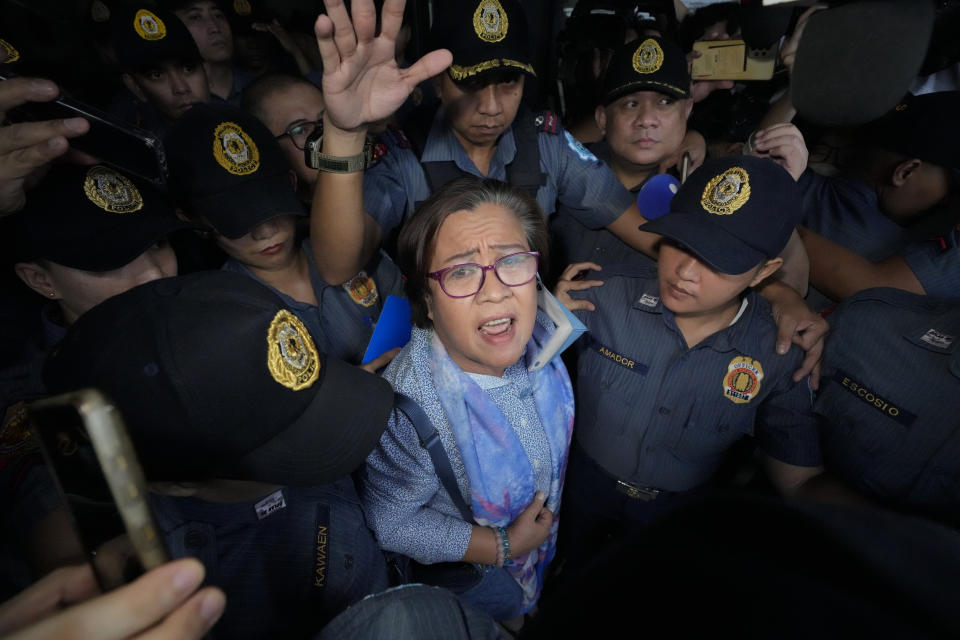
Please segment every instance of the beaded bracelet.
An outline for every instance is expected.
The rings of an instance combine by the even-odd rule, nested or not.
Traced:
[[[512,557],[508,535],[506,528],[502,527],[498,527],[501,535],[502,546],[504,559],[504,562],[509,561]]]
[[[497,555],[496,567],[503,567],[505,558],[504,556],[503,537],[501,533],[502,529],[501,528],[491,527],[496,537]]]

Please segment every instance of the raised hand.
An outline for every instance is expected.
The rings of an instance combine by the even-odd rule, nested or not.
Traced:
[[[405,0],[385,0],[381,14],[381,33],[375,37],[376,15],[373,0],[354,0],[352,4],[352,20],[342,0],[324,0],[328,15],[320,15],[315,24],[315,33],[324,68],[323,91],[329,120],[335,126],[346,131],[352,131],[392,115],[403,103],[418,83],[441,72],[451,64],[453,55],[447,50],[439,50],[428,53],[407,69],[398,68],[395,58],[395,40],[402,24]]]

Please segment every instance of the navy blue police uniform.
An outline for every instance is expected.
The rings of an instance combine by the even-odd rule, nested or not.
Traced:
[[[737,440],[753,435],[762,451],[785,464],[804,467],[820,466],[817,422],[813,412],[813,396],[807,380],[793,383],[792,376],[804,356],[796,345],[784,357],[776,354],[777,329],[769,305],[752,290],[741,294],[738,310],[730,306],[731,324],[689,347],[675,313],[663,303],[657,268],[635,266],[606,268],[598,274],[605,283],[575,295],[593,303],[595,310],[576,312],[590,331],[579,341],[577,412],[564,506],[569,558],[575,565],[597,537],[616,529],[638,530],[684,502],[691,492],[707,484]],[[782,251],[799,216],[795,183],[789,174],[770,160],[744,157],[710,160],[681,187],[667,215],[647,223],[653,231],[699,260],[703,268],[730,274],[748,273]]]
[[[960,382],[960,302],[921,296],[900,290],[880,288],[862,291],[844,301],[830,317],[831,329],[824,356],[821,388],[814,407],[821,420],[821,439],[826,471],[873,498],[902,508],[928,512],[960,524]]]

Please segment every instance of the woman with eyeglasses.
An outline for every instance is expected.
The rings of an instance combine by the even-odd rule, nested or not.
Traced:
[[[398,391],[417,401],[438,433],[459,490],[473,518],[465,521],[407,416],[396,411],[376,450],[368,457],[362,491],[367,517],[383,548],[413,558],[413,581],[443,585],[498,620],[513,620],[530,610],[539,596],[545,568],[554,555],[559,500],[573,421],[573,396],[569,377],[559,357],[537,372],[527,369],[555,327],[537,308],[539,263],[546,263],[547,229],[537,203],[524,193],[499,181],[469,177],[455,180],[434,193],[403,227],[398,238],[398,262],[405,274],[414,327],[411,339],[384,373]]]

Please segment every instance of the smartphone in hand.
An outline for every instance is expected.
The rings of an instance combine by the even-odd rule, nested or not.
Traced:
[[[78,117],[83,117],[91,124],[87,134],[70,139],[70,146],[86,153],[107,164],[159,186],[165,184],[167,177],[166,155],[161,141],[154,133],[134,126],[120,119],[74,99],[62,95],[55,100],[47,102],[28,102],[7,112],[7,119],[12,122],[31,122]],[[16,76],[8,70],[0,69],[0,81]]]
[[[141,574],[168,561],[169,556],[149,508],[147,484],[119,411],[103,394],[93,388],[56,396],[32,403],[29,408],[33,434],[39,443],[45,460],[55,478],[60,493],[71,514],[78,535],[103,591],[110,590],[135,579]]]
[[[693,50],[702,54],[693,60],[691,74],[693,81],[712,80],[769,80],[773,75],[775,69],[777,54],[777,47],[773,46],[766,49],[749,48],[743,40],[694,41]]]

